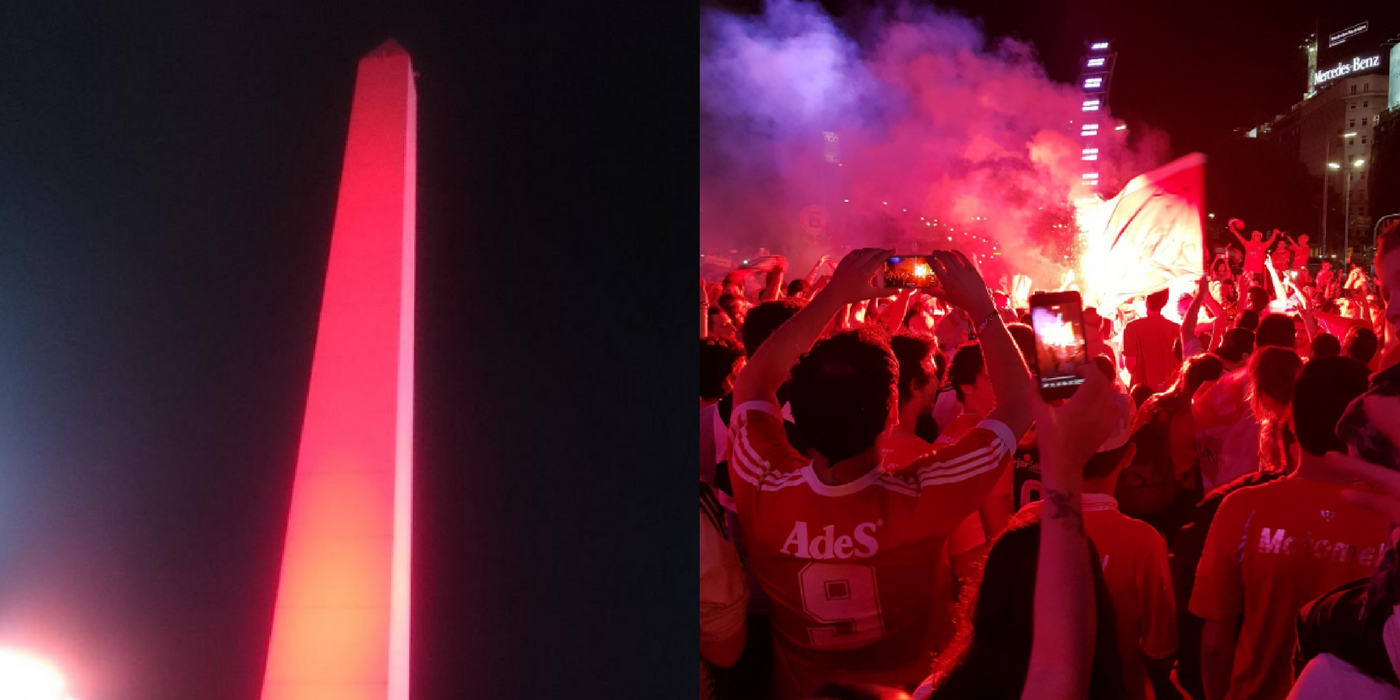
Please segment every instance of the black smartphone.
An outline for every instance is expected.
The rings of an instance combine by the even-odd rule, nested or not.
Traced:
[[[1030,296],[1030,315],[1036,341],[1037,373],[1041,395],[1047,401],[1071,397],[1085,380],[1077,374],[1081,367],[1089,362],[1083,322],[1082,301],[1079,292],[1068,291],[1055,293],[1037,293]]]
[[[937,278],[929,262],[929,256],[923,255],[896,255],[887,259],[884,265],[883,275],[885,288],[895,289],[918,288],[935,288],[939,286]]]

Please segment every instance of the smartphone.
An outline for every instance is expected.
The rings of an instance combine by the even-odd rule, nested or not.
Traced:
[[[929,262],[929,256],[923,255],[897,255],[889,258],[885,263],[883,272],[885,288],[892,289],[921,288],[935,288],[939,286],[937,278]]]
[[[1077,374],[1081,367],[1089,362],[1085,337],[1081,297],[1077,291],[1053,293],[1037,293],[1030,296],[1031,323],[1036,341],[1036,367],[1041,395],[1047,402],[1070,397],[1085,380]]]

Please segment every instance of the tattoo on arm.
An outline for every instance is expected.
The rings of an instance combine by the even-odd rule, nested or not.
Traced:
[[[1049,518],[1054,519],[1069,519],[1071,527],[1077,532],[1084,533],[1082,507],[1074,501],[1074,494],[1061,492],[1051,489],[1047,489],[1044,494],[1046,502],[1049,506]]]

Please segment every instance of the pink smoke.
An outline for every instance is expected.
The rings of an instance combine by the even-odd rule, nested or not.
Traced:
[[[750,251],[761,245],[786,252],[803,271],[819,253],[846,246],[877,245],[913,252],[955,247],[978,257],[991,275],[1029,273],[1038,287],[1056,287],[1077,256],[1072,201],[1090,193],[1080,182],[1084,172],[1098,172],[1106,198],[1134,176],[1165,160],[1166,137],[1154,132],[1128,146],[1127,132],[1113,130],[1120,122],[1104,112],[1083,113],[1078,89],[1049,80],[1030,45],[1007,38],[988,39],[975,20],[927,8],[884,9],[864,18],[860,30],[845,31],[817,5],[789,0],[771,0],[762,16],[746,17],[707,11],[702,15],[701,96],[701,249]],[[799,211],[815,203],[830,211],[832,240],[808,243],[799,224]],[[1086,121],[1099,124],[1098,161],[1081,161],[1079,130]],[[834,162],[826,162],[824,132],[834,132],[840,141]]]

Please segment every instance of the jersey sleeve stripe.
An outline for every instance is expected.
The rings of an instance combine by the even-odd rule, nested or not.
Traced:
[[[999,445],[991,444],[977,449],[942,461],[938,461],[939,453],[935,452],[929,456],[933,459],[929,463],[917,469],[917,473],[921,476],[942,472],[958,471],[967,464],[979,460],[989,454],[993,453],[999,449]]]
[[[968,479],[996,468],[1007,453],[1004,448],[998,447],[992,452],[974,462],[968,463],[955,472],[936,472],[920,475],[920,486],[922,487],[934,484],[954,483]]]
[[[746,412],[750,410],[758,410],[774,416],[782,420],[783,418],[782,411],[774,404],[764,401],[749,401],[735,407],[732,411],[731,416],[731,421],[741,416]]]
[[[759,456],[749,441],[747,433],[747,421],[745,417],[737,417],[735,421],[735,426],[732,443],[732,463],[742,478],[751,484],[756,485],[763,476],[770,468],[770,463]]]
[[[978,423],[976,427],[988,430],[995,435],[1006,449],[1014,449],[1018,442],[1014,434],[1007,425],[1000,421],[989,419],[984,419]]]

